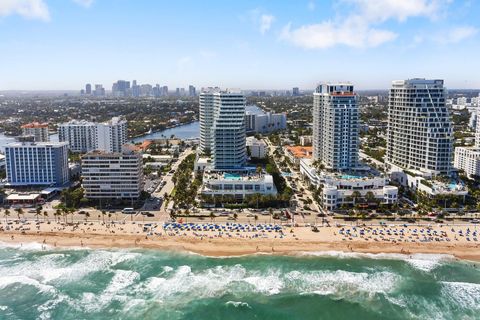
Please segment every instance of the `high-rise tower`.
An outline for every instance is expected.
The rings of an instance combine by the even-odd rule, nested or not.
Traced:
[[[329,170],[348,170],[358,168],[358,113],[357,96],[353,90],[353,85],[348,83],[329,83],[319,85],[314,93],[313,114],[313,143],[314,159],[319,161]]]
[[[416,170],[428,175],[450,174],[453,150],[453,138],[452,123],[449,111],[445,103],[445,92],[443,80],[410,79],[406,80],[393,81],[389,96],[387,142],[386,162],[390,169],[398,168],[406,170]]]

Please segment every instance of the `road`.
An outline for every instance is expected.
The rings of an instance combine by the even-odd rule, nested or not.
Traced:
[[[289,165],[288,166],[292,175],[290,179],[285,178],[287,186],[292,189],[298,190],[294,194],[293,199],[299,204],[304,202],[300,199],[310,199],[314,202],[308,206],[315,208],[310,212],[313,216],[304,215],[303,212],[307,211],[303,209],[303,205],[297,205],[297,211],[300,215],[295,216],[295,222],[304,223],[314,223],[316,219],[316,216],[321,210],[315,201],[311,192],[307,186],[303,182],[300,172]],[[274,150],[277,148],[267,139],[263,139],[267,143],[268,149],[268,153],[276,163],[278,168],[280,168],[280,165],[277,161],[274,156]],[[292,185],[292,181],[295,181],[296,186],[295,189]],[[303,189],[304,190],[300,193],[299,189]],[[302,198],[299,198],[301,194]]]
[[[168,173],[162,180],[166,182],[164,186],[158,190],[157,190],[151,195],[157,198],[162,198],[166,192],[169,196],[170,195],[175,186],[172,180],[173,174]],[[176,171],[181,162],[188,156],[195,152],[191,148],[187,148],[178,158],[177,161],[173,164],[171,168]],[[159,218],[163,221],[162,219],[168,218],[166,207],[167,202],[163,200],[160,210],[160,214]]]

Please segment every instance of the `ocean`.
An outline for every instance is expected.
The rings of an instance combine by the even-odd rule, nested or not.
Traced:
[[[41,250],[41,244],[24,244],[20,249],[17,245],[1,244],[0,249],[0,319],[209,319],[356,319],[480,319],[480,267],[471,262],[457,261],[447,256],[423,255],[406,256],[398,255],[372,255],[335,253],[300,253],[294,256],[254,255],[226,258],[215,258],[186,253],[148,250],[56,249]]]

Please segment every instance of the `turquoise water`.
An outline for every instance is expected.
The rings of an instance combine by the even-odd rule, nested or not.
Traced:
[[[353,179],[358,179],[362,178],[361,176],[349,175],[342,175],[341,178],[344,179],[348,180]]]
[[[416,255],[408,259],[401,256],[370,256],[341,254],[281,256],[260,255],[231,258],[210,258],[192,254],[141,250],[96,250],[82,249],[72,250],[50,249],[42,252],[37,245],[25,245],[20,249],[4,246],[0,250],[0,319],[252,319],[480,319],[480,268],[471,263],[454,261],[444,257]]]
[[[196,121],[191,123],[183,125],[179,125],[179,126],[161,131],[150,133],[152,134],[146,134],[142,136],[132,139],[133,142],[137,143],[142,142],[149,139],[155,139],[170,138],[172,134],[177,138],[184,139],[188,139],[199,138],[200,130],[199,123],[200,122]]]
[[[225,173],[224,175],[224,179],[229,180],[241,180],[241,176],[237,174],[229,173]]]

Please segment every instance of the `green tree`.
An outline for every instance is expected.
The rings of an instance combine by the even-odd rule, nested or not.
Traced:
[[[9,209],[5,209],[4,212],[5,222],[8,223],[8,218],[10,215],[10,211]]]
[[[23,215],[24,213],[24,212],[22,208],[16,208],[15,211],[17,213],[17,217],[19,221],[20,219],[20,215]]]

